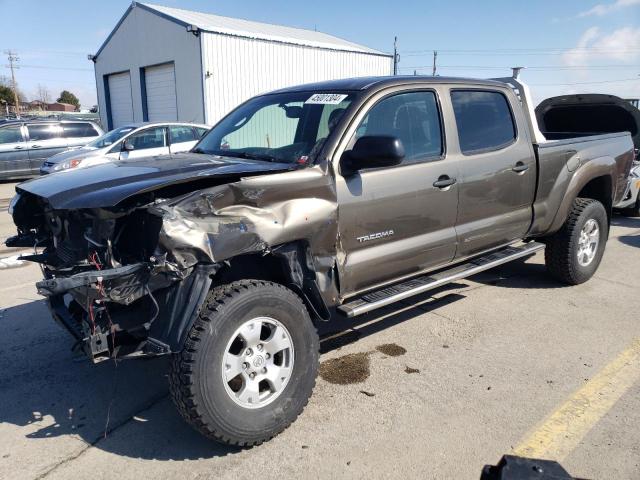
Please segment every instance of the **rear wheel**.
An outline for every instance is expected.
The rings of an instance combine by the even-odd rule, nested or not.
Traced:
[[[223,443],[242,446],[257,445],[280,433],[296,419],[306,405],[314,387],[318,368],[319,352],[319,339],[305,306],[296,294],[282,285],[263,281],[245,280],[218,287],[211,291],[206,304],[190,332],[182,352],[174,356],[170,378],[172,397],[184,419],[203,435]]]
[[[574,202],[570,214],[561,229],[548,239],[545,251],[545,262],[548,269],[553,276],[564,283],[575,285],[585,282],[590,279],[598,268],[604,252],[608,235],[608,218],[604,207],[598,200],[583,198],[577,198]]]

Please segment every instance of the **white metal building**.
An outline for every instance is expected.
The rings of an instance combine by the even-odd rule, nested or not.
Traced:
[[[132,121],[188,121],[212,124],[241,102],[257,94],[292,85],[331,79],[377,75],[391,75],[393,66],[393,56],[320,32],[261,23],[137,2],[133,2],[95,55],[89,57],[94,61],[100,114],[104,126],[110,129]]]

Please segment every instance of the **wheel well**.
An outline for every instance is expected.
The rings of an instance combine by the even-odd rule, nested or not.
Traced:
[[[597,177],[589,181],[580,191],[577,196],[580,198],[588,198],[596,200],[602,203],[605,208],[609,222],[611,221],[612,203],[612,181],[610,175],[604,175],[606,176]]]
[[[308,308],[314,320],[328,320],[330,316],[328,309],[321,296],[315,280],[315,272],[310,269],[304,255],[305,245],[294,243],[279,247],[267,255],[259,253],[241,255],[225,261],[223,267],[213,278],[212,288],[216,286],[230,283],[234,281],[248,279],[263,280],[278,283],[291,289],[301,296]]]

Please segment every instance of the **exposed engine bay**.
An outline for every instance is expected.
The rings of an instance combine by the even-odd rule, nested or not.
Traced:
[[[103,209],[55,210],[43,200],[25,193],[21,195],[15,208],[23,216],[18,236],[10,240],[9,245],[34,247],[35,253],[21,258],[39,263],[45,278],[36,284],[39,293],[47,298],[54,317],[78,340],[76,348],[82,348],[93,359],[115,355],[120,356],[135,351],[146,350],[152,353],[161,353],[170,349],[148,338],[152,326],[160,314],[160,303],[166,302],[166,293],[153,294],[189,277],[193,273],[194,267],[180,268],[157,242],[163,219],[145,205],[119,211]],[[208,271],[214,271],[216,267],[212,264]]]
[[[283,271],[282,281],[296,285],[322,310],[324,305],[316,279],[327,285],[334,285],[332,265],[326,265],[324,275],[309,274],[306,265],[322,260],[324,251],[328,259],[335,245],[335,202],[324,175],[311,169],[297,181],[297,189],[305,198],[289,197],[285,203],[280,203],[282,175],[263,175],[270,170],[276,173],[291,168],[262,162],[257,176],[243,163],[240,174],[195,175],[180,167],[185,181],[155,179],[151,189],[147,174],[119,184],[120,192],[100,185],[92,189],[84,185],[82,192],[51,188],[57,178],[37,179],[19,186],[10,209],[19,234],[7,240],[7,246],[35,249],[33,253],[20,258],[40,264],[44,279],[36,284],[39,294],[45,296],[54,319],[74,336],[76,351],[84,351],[93,361],[130,355],[157,355],[178,351],[219,270],[229,278],[232,261],[236,270],[249,269],[259,261],[264,269]],[[326,231],[313,237],[316,244],[298,252],[298,247],[282,246],[290,239],[283,236],[285,224],[291,225],[292,219],[304,226],[309,235],[321,228]],[[302,205],[307,215],[301,219],[294,205]],[[310,187],[318,192],[318,197],[307,198]],[[336,297],[330,288],[327,294]],[[146,189],[140,192],[140,182]]]

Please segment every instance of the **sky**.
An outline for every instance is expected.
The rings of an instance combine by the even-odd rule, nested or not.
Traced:
[[[386,52],[392,52],[394,36],[398,36],[399,66],[401,74],[432,74],[433,51],[437,49],[437,74],[483,78],[509,76],[511,66],[526,66],[521,78],[530,85],[536,102],[551,96],[572,93],[608,93],[628,98],[640,98],[640,0],[539,0],[535,1],[501,0],[396,1],[366,0],[349,1],[325,0],[321,2],[265,0],[155,0],[150,3],[302,28],[315,29]],[[44,85],[55,98],[63,88],[74,92],[86,108],[96,103],[95,82],[92,65],[86,55],[96,52],[131,2],[126,0],[0,0],[0,11],[3,21],[0,31],[1,75],[10,76],[4,52],[8,48],[18,53],[20,69],[16,71],[19,87],[29,99],[36,98],[38,85]]]

